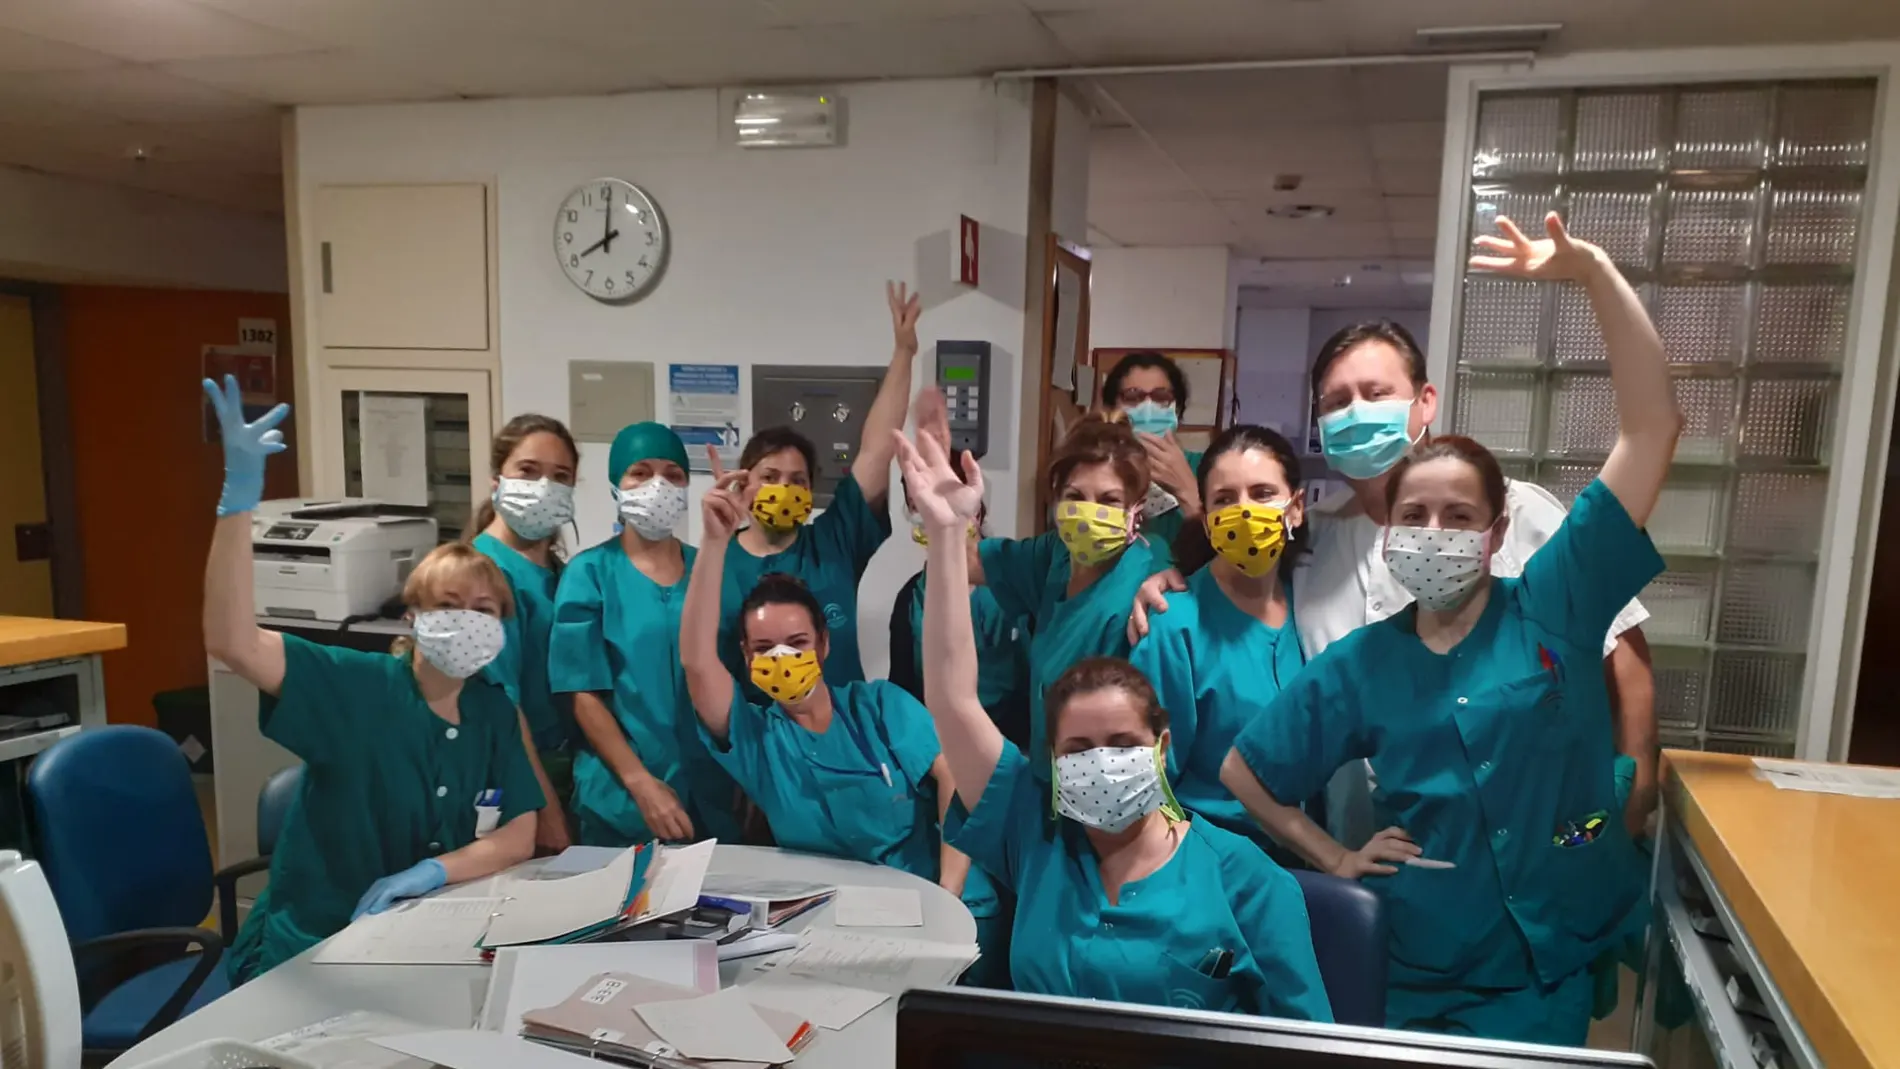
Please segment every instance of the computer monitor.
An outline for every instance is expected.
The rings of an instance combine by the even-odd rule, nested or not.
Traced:
[[[1489,1069],[1597,1069],[1601,1067],[1654,1067],[1648,1059],[1628,1053],[1531,1045],[1359,1027],[967,989],[912,990],[899,1000],[896,1069],[1345,1069],[1380,1069],[1426,1065]]]

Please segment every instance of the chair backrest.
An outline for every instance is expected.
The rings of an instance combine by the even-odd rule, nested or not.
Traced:
[[[114,725],[85,729],[52,745],[32,763],[27,784],[42,863],[70,939],[76,942],[118,932],[155,927],[201,925],[211,908],[214,894],[212,859],[204,821],[186,760],[169,736],[147,727]]]
[[[1388,962],[1387,925],[1382,901],[1376,893],[1356,882],[1316,872],[1295,869],[1293,873],[1304,891],[1317,961],[1337,1023],[1384,1028]]]
[[[258,856],[265,857],[274,853],[276,844],[291,806],[299,794],[303,770],[301,765],[292,765],[273,774],[260,791],[257,806],[256,832]]]
[[[0,987],[0,1014],[23,1026],[17,1036],[9,1035],[0,1051],[0,1064],[61,1069],[79,1069],[82,1053],[82,1016],[78,982],[56,902],[40,866],[12,851],[0,851],[0,970],[9,980]]]

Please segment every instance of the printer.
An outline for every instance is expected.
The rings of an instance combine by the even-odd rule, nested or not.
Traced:
[[[256,612],[259,616],[339,622],[379,614],[384,604],[397,595],[417,563],[437,544],[437,523],[427,507],[388,504],[374,499],[344,498],[340,499],[286,499],[262,502],[253,513],[252,536]]]

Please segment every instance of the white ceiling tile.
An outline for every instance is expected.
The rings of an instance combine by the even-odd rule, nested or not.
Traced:
[[[270,105],[172,76],[150,67],[124,66],[83,71],[0,76],[0,98],[58,106],[68,103],[99,114],[134,122],[167,122],[224,119],[269,112]]]
[[[135,62],[152,62],[205,57],[284,54],[310,50],[309,41],[185,0],[9,0],[0,10],[0,24],[36,36]]]
[[[1428,163],[1398,163],[1382,161],[1377,163],[1375,168],[1380,189],[1387,194],[1436,197],[1439,190],[1441,179],[1439,162],[1435,160]]]
[[[133,171],[123,184],[192,200],[218,204],[260,214],[280,214],[283,207],[284,197],[281,179],[269,176],[246,175],[213,165],[182,163],[144,165]]]
[[[1393,221],[1390,225],[1391,236],[1395,239],[1422,239],[1429,240],[1435,237],[1437,230],[1436,218],[1425,220]]]
[[[774,24],[789,27],[865,22],[883,22],[994,14],[1026,14],[1027,10],[1019,0],[764,0],[764,6],[772,10]]]
[[[1150,131],[1165,152],[1191,170],[1196,165],[1218,163],[1251,164],[1288,170],[1368,166],[1373,161],[1365,130],[1348,124],[1280,128],[1271,130],[1225,131],[1158,129]]]
[[[1375,194],[1360,193],[1322,198],[1305,195],[1276,194],[1256,197],[1224,199],[1218,202],[1227,215],[1239,221],[1242,227],[1250,231],[1262,227],[1278,228],[1303,223],[1310,223],[1316,226],[1362,225],[1383,227],[1387,223],[1383,200]],[[1296,204],[1320,204],[1333,209],[1333,213],[1325,218],[1285,220],[1270,215],[1269,210],[1276,207],[1286,207]]]
[[[1184,170],[1197,186],[1212,195],[1272,195],[1280,199],[1299,203],[1332,201],[1339,195],[1367,195],[1379,189],[1374,172],[1369,165],[1345,159],[1325,160],[1296,160],[1288,157],[1280,160],[1242,163],[1197,163],[1184,165]],[[1301,181],[1294,191],[1277,192],[1272,188],[1276,177],[1283,174],[1297,175]],[[1097,180],[1091,172],[1091,184]]]
[[[1370,123],[1414,121],[1442,121],[1445,115],[1448,91],[1449,65],[1433,63],[1365,66],[1351,68],[1349,81],[1360,121]]]
[[[629,68],[669,86],[744,85],[821,81],[836,81],[872,77],[891,62],[890,57],[863,56],[849,49],[841,49],[806,30],[774,29],[729,36],[712,48],[656,48],[628,56]]]
[[[1427,163],[1435,166],[1442,157],[1445,133],[1443,121],[1375,122],[1366,129],[1373,158],[1378,162]]]
[[[360,60],[415,81],[445,86],[456,94],[472,97],[513,97],[599,95],[658,88],[662,84],[628,56],[536,40],[496,38],[473,32],[456,31],[434,47],[412,50],[381,47],[359,49]]]
[[[1357,108],[1350,77],[1342,67],[1286,70],[1094,78],[1093,85],[1113,98],[1137,122],[1149,127],[1235,131],[1291,125],[1348,123],[1355,119]]]
[[[1212,206],[1197,198],[1170,201],[1147,199],[1091,203],[1090,224],[1123,245],[1206,245],[1227,244],[1237,236],[1233,223]]]
[[[414,62],[381,61],[351,52],[329,51],[277,57],[249,57],[186,61],[161,65],[161,70],[178,77],[274,104],[344,104],[412,101],[451,98],[456,92],[448,86],[431,83],[412,73]]]
[[[1387,195],[1382,198],[1386,218],[1394,223],[1434,223],[1438,217],[1438,200],[1436,196],[1422,195]]]
[[[1351,257],[1376,257],[1392,255],[1392,241],[1383,224],[1344,223],[1333,220],[1268,220],[1269,226],[1248,226],[1244,239],[1248,247],[1262,250],[1257,255],[1278,259],[1299,259]]]
[[[0,73],[14,73],[79,70],[112,65],[120,61],[106,54],[38,37],[0,26]]]
[[[1392,243],[1392,250],[1394,255],[1420,258],[1434,256],[1436,249],[1436,238],[1413,238],[1395,237]]]
[[[826,50],[858,57],[867,67],[889,62],[889,57],[902,54],[905,77],[949,77],[978,71],[1063,64],[1069,58],[1052,37],[1032,16],[1020,11],[1012,13],[972,15],[905,22],[861,23],[815,26],[796,31],[808,42]]]
[[[1341,54],[1344,44],[1322,4],[1290,0],[1136,0],[1113,4],[1064,4],[1039,16],[1081,64],[1180,62]]]

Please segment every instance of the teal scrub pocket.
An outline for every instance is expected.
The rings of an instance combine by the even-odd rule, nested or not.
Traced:
[[[855,777],[829,775],[826,780],[823,802],[839,838],[856,860],[877,862],[908,837],[916,819],[915,805],[909,791],[902,783],[888,784],[878,775]]]
[[[1220,1012],[1232,1012],[1239,1002],[1233,991],[1234,984],[1231,978],[1217,979],[1168,955],[1162,955],[1163,979],[1166,986],[1164,1003],[1171,1008]]]

